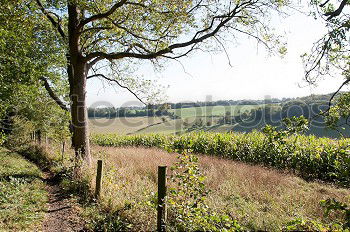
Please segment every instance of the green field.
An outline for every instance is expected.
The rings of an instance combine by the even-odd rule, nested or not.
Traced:
[[[182,118],[197,117],[224,116],[227,111],[231,112],[232,117],[233,116],[237,115],[239,111],[242,112],[249,111],[252,109],[260,107],[262,105],[230,105],[226,106],[212,106],[194,107],[186,108],[172,109],[168,111],[172,112],[176,113],[174,114]]]

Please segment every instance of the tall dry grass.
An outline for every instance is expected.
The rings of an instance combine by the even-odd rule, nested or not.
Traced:
[[[307,182],[293,175],[257,166],[253,166],[228,160],[221,159],[216,157],[200,156],[200,166],[207,178],[207,186],[211,191],[207,199],[209,207],[218,212],[223,212],[236,218],[240,224],[250,229],[258,230],[280,230],[289,221],[297,217],[326,222],[331,219],[323,218],[323,212],[319,203],[321,199],[335,198],[341,201],[350,201],[350,190],[338,188],[327,184],[312,182]],[[151,231],[155,229],[156,223],[156,211],[154,206],[157,177],[157,165],[163,165],[172,166],[176,161],[177,153],[168,153],[158,149],[138,148],[117,148],[93,146],[94,159],[103,159],[105,163],[101,203],[105,210],[118,211],[122,217],[127,219],[134,225],[133,230]],[[94,178],[92,178],[92,186],[94,186]],[[333,218],[338,216],[333,214]]]

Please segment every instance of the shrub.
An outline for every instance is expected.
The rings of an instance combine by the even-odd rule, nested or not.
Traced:
[[[169,225],[177,231],[237,231],[241,229],[240,225],[233,219],[227,215],[212,211],[206,203],[206,197],[209,191],[207,189],[205,185],[205,176],[200,172],[198,164],[198,157],[190,153],[184,153],[179,156],[179,160],[172,169],[171,182],[174,187],[170,188],[168,201],[169,209]]]

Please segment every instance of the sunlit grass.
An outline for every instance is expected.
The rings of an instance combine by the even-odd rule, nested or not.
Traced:
[[[257,166],[253,166],[219,158],[206,156],[200,156],[200,166],[207,178],[207,187],[211,190],[207,200],[210,208],[218,212],[222,212],[232,216],[237,219],[239,223],[248,229],[259,230],[281,230],[286,223],[295,218],[304,218],[326,223],[333,219],[323,218],[323,211],[319,203],[322,199],[333,198],[345,202],[350,200],[350,190],[338,188],[333,186],[316,182],[307,182],[293,175]],[[131,222],[136,230],[154,230],[156,223],[156,211],[152,203],[155,199],[157,176],[157,165],[164,165],[172,166],[176,160],[176,153],[171,154],[157,149],[135,148],[115,148],[93,147],[95,158],[102,158],[105,164],[101,204],[111,212],[118,211],[121,216]]]

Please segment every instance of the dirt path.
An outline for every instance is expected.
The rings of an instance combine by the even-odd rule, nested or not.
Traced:
[[[49,195],[49,200],[47,204],[47,213],[44,220],[42,227],[42,232],[55,232],[59,231],[66,232],[86,231],[84,228],[84,222],[79,216],[79,209],[76,202],[69,196],[62,194],[59,187],[57,182],[50,173],[45,173],[45,178],[47,185],[46,189]]]

